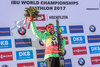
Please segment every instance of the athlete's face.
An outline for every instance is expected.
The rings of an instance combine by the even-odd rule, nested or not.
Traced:
[[[52,34],[55,32],[54,25],[48,25],[47,27],[47,31],[51,33]]]

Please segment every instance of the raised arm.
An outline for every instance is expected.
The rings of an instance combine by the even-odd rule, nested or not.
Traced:
[[[32,30],[33,34],[34,34],[39,38],[42,40],[45,40],[46,36],[46,34],[44,33],[39,32],[37,29],[34,21],[31,21]]]

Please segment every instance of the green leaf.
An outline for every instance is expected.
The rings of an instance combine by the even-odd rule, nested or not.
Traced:
[[[24,16],[26,17],[30,17],[31,16],[35,18],[37,18],[39,13],[39,11],[37,11],[37,8],[28,7],[30,8],[26,8],[25,11],[25,12]]]

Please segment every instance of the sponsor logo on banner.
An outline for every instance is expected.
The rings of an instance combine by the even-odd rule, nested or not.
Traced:
[[[12,47],[11,43],[11,39],[2,39],[4,40],[0,40],[0,49],[7,48],[11,48]]]
[[[63,56],[65,56],[67,51],[65,50],[67,49],[63,49]]]
[[[73,50],[73,55],[80,55],[87,54],[87,50],[86,47],[74,47],[72,48]]]
[[[99,10],[99,8],[86,8],[86,10]]]
[[[46,65],[45,61],[40,61],[36,64],[38,64],[38,67],[46,67]]]
[[[25,50],[23,51],[16,51],[16,59],[19,60],[29,59],[33,59],[33,50]]]
[[[44,31],[45,33],[46,27],[47,26],[40,26],[42,27],[37,27],[37,30],[43,33]]]
[[[81,67],[82,66],[85,64],[85,60],[83,58],[79,58],[78,63]]]
[[[84,33],[83,26],[81,25],[78,25],[74,26],[69,26],[70,33]]]
[[[100,64],[100,56],[94,56],[96,57],[91,57],[91,64],[93,65]]]
[[[95,45],[97,46],[89,46],[90,55],[91,54],[93,54],[100,53],[100,45]]]
[[[16,48],[21,47],[32,47],[32,43],[31,39],[15,39],[15,47],[18,47]]]
[[[100,41],[100,35],[89,35],[87,36],[88,40],[88,43],[99,43]]]
[[[67,31],[66,26],[60,26],[61,30],[61,34],[67,34]],[[55,26],[55,32],[57,35],[57,26]]]
[[[89,28],[89,29],[91,32],[95,32],[96,31],[96,27],[93,25],[92,24]]]
[[[65,67],[72,67],[72,64],[71,59],[65,59],[64,61]]]
[[[85,44],[85,37],[83,36],[71,36],[71,43],[74,44]]]
[[[13,57],[12,52],[0,52],[0,61],[9,61],[13,60]]]
[[[24,27],[20,27],[18,30],[18,33],[21,35],[25,35],[26,33],[26,29]]]
[[[39,43],[41,46],[44,46],[44,44],[42,40],[40,38]]]
[[[68,19],[68,16],[66,15],[56,15],[58,16],[53,15],[48,17],[50,18],[48,19]]]
[[[0,36],[10,36],[10,28],[8,27],[4,27],[6,28],[0,28]]]
[[[46,15],[42,14],[37,15],[40,16],[38,18],[34,18],[34,21],[45,21],[45,16]]]
[[[0,67],[9,67],[9,66],[5,64]]]
[[[43,49],[38,49],[40,50],[36,50],[37,56],[37,58],[44,58],[44,56],[45,50]]]
[[[29,62],[27,63],[19,63],[18,62],[17,67],[35,67],[34,64],[34,62]]]
[[[68,37],[65,37],[66,45],[68,45],[69,44]]]

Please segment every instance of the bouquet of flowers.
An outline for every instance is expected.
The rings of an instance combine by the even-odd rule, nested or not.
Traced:
[[[24,25],[26,24],[27,18],[28,18],[30,22],[29,21],[28,30],[30,27],[31,21],[35,20],[33,19],[39,17],[39,15],[38,17],[39,11],[37,11],[37,8],[29,7],[30,8],[25,8],[24,12],[25,11],[24,17],[25,16],[26,17]]]
[[[29,20],[32,21],[34,19],[32,18],[37,18],[39,13],[40,12],[36,10],[38,9],[36,8],[28,7],[30,8],[25,8],[25,12],[24,16],[27,17],[29,17]]]

